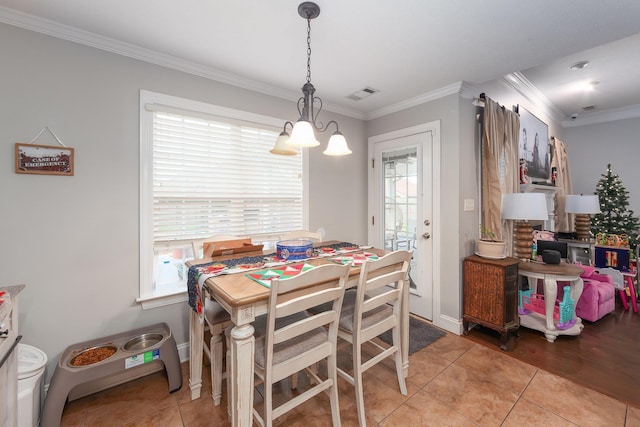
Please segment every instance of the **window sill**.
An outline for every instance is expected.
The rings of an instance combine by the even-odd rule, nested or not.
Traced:
[[[174,304],[183,303],[188,301],[187,290],[183,290],[175,293],[153,296],[136,298],[136,302],[140,304],[142,309],[145,310]]]

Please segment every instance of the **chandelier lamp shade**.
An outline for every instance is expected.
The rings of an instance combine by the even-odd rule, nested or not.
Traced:
[[[514,243],[513,253],[515,257],[521,260],[528,260],[532,258],[533,230],[528,220],[548,220],[547,205],[545,195],[541,193],[509,193],[502,196],[502,202],[501,215],[503,219],[511,220],[515,220]]]
[[[332,119],[325,125],[317,120],[317,115],[322,109],[322,99],[314,95],[316,90],[311,82],[311,20],[320,15],[320,9],[318,5],[312,2],[303,2],[298,7],[298,14],[307,21],[307,73],[306,82],[302,88],[303,96],[299,98],[297,105],[300,116],[294,125],[290,121],[285,122],[283,129],[270,152],[274,154],[285,155],[296,155],[298,147],[318,147],[320,143],[316,137],[316,132],[325,132],[331,125],[335,125],[336,130],[329,139],[328,145],[323,154],[334,156],[340,156],[347,155],[352,153],[343,134],[339,130],[338,123]],[[291,134],[287,130],[287,125],[292,127]],[[314,111],[317,103],[318,109]]]
[[[578,240],[590,240],[590,236],[591,220],[590,215],[600,213],[600,205],[598,195],[567,195],[565,201],[565,212],[575,214],[575,224],[576,236]]]

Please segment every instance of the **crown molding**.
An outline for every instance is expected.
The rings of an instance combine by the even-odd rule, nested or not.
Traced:
[[[567,119],[567,115],[556,106],[523,75],[518,72],[501,77],[499,80],[514,89],[538,107],[543,108],[548,115],[557,122],[561,124],[563,128],[568,128],[632,118],[640,117],[640,104],[624,107],[598,111],[581,113],[576,119]]]
[[[242,77],[200,64],[127,43],[45,19],[13,10],[0,5],[0,22],[94,48],[153,64],[205,78],[244,89],[283,99],[296,101],[300,97],[300,93],[284,89]],[[323,103],[323,109],[346,116],[362,120],[366,120],[366,113],[329,103]]]
[[[522,74],[519,72],[515,72],[498,78],[498,80],[514,89],[534,105],[543,110],[543,112],[556,122],[561,123],[567,115],[555,105]]]
[[[369,112],[366,116],[366,120],[369,120],[381,117],[432,101],[453,94],[461,94],[467,84],[461,81],[443,87],[409,99]]]

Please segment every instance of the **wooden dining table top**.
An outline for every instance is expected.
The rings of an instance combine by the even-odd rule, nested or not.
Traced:
[[[232,307],[238,307],[258,302],[264,300],[266,301],[269,297],[270,289],[258,283],[247,276],[250,270],[228,274],[222,274],[208,278],[204,284],[208,289],[217,299],[221,299]],[[188,261],[187,266],[209,263],[250,256],[268,255],[274,253],[272,251],[254,252]],[[315,266],[333,263],[328,259],[332,257],[314,257],[308,259],[300,260],[296,262],[309,264]],[[353,284],[353,280],[357,281],[360,271],[360,266],[351,266],[349,274],[350,278],[348,286]],[[368,248],[355,251],[354,253],[365,251],[381,256],[389,252],[384,250],[375,248]],[[327,241],[313,245],[317,247],[340,243],[339,241]],[[268,268],[263,266],[261,269]]]

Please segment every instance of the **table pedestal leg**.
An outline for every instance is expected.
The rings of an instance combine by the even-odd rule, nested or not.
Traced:
[[[545,313],[546,327],[549,330],[555,330],[556,328],[554,323],[553,314],[556,300],[557,296],[557,283],[555,279],[544,279],[544,284]]]
[[[570,288],[570,295],[576,305],[582,294],[584,286],[584,282],[580,277],[572,282],[572,284]],[[578,316],[574,314],[574,318]]]
[[[200,321],[198,314],[194,310],[190,309],[190,329],[189,333],[190,351],[190,355],[189,368],[190,372],[189,385],[191,392],[191,398],[192,400],[200,398],[202,383],[202,362],[204,331],[204,326]]]
[[[251,427],[253,423],[253,399],[254,355],[255,347],[254,328],[250,323],[245,325],[234,326],[231,332],[231,370],[229,383],[231,391],[230,395],[231,401],[231,419],[233,427]]]

